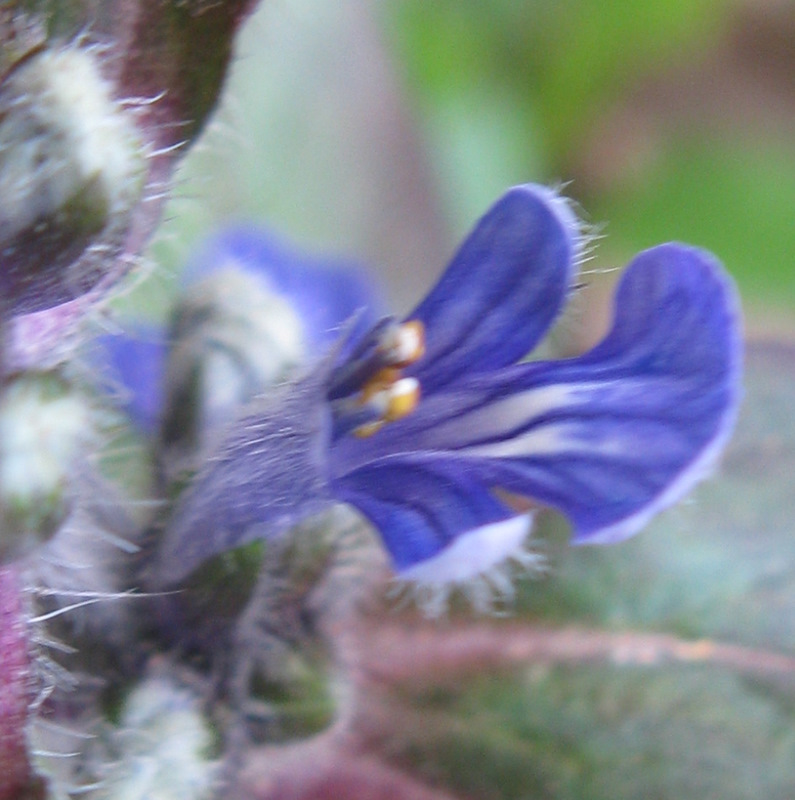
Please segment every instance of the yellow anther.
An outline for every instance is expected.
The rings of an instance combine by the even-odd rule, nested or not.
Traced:
[[[388,403],[384,418],[388,422],[399,420],[413,412],[419,403],[420,395],[420,384],[415,378],[403,378],[394,384],[390,391]]]
[[[397,368],[392,366],[383,368],[374,374],[363,386],[360,395],[360,401],[362,405],[370,401],[373,397],[382,392],[390,390],[401,379],[401,371]]]
[[[370,390],[369,401],[378,401],[379,407],[383,408],[380,419],[365,423],[355,428],[352,433],[359,438],[367,438],[379,431],[385,423],[397,421],[412,413],[417,407],[420,397],[420,384],[415,378],[407,377],[396,380],[390,385],[373,390],[368,384]]]
[[[363,424],[353,429],[352,434],[360,438],[366,438],[378,432],[384,424],[404,418],[415,410],[420,400],[420,385],[417,379],[412,377],[403,377],[402,368],[413,363],[425,353],[424,326],[420,321],[410,321],[399,326],[384,352],[388,355],[390,365],[382,368],[369,378],[362,387],[356,402],[361,406],[366,406],[381,418]]]

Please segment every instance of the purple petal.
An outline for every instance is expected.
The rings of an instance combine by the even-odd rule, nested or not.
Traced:
[[[563,307],[574,273],[579,233],[576,219],[564,200],[545,187],[528,184],[510,189],[482,218],[466,240],[433,290],[408,318],[422,320],[426,329],[426,354],[411,372],[421,380],[425,392],[437,391],[458,378],[460,374],[491,370],[513,363],[528,354],[547,331]]]
[[[340,326],[355,314],[359,314],[357,330],[367,330],[375,321],[381,306],[372,283],[362,268],[348,261],[313,257],[293,249],[263,229],[241,225],[226,230],[204,244],[186,273],[186,280],[192,282],[213,271],[230,266],[255,274],[267,283],[267,288],[280,295],[293,306],[304,324],[304,332],[317,355],[338,337]]]
[[[396,569],[402,572],[417,565],[436,559],[463,535],[494,525],[491,536],[480,541],[477,550],[457,553],[455,565],[447,562],[445,570],[451,580],[461,580],[483,571],[521,545],[530,528],[527,518],[520,518],[507,527],[499,524],[516,519],[516,512],[508,508],[456,465],[417,455],[400,458],[393,463],[388,459],[366,465],[346,476],[334,487],[338,498],[357,507],[379,530]],[[497,554],[487,547],[489,543],[496,546]],[[437,560],[437,575],[442,566]],[[505,533],[500,537],[495,535],[498,530]]]
[[[723,446],[734,423],[739,398],[740,350],[738,312],[733,288],[714,257],[703,251],[679,245],[664,245],[640,254],[626,271],[617,294],[615,323],[609,335],[587,355],[565,361],[529,363],[461,382],[454,390],[427,398],[411,416],[389,426],[369,439],[343,442],[334,449],[338,471],[354,471],[370,459],[392,455],[390,463],[398,466],[405,453],[421,451],[450,470],[455,463],[460,471],[490,487],[499,486],[562,510],[574,524],[574,542],[613,542],[633,534],[656,513],[680,498],[708,469]]]
[[[95,365],[108,392],[116,396],[121,407],[126,411],[137,426],[147,433],[155,433],[160,425],[163,406],[165,369],[168,348],[164,332],[161,328],[137,326],[122,334],[101,336],[93,345],[95,349]]]

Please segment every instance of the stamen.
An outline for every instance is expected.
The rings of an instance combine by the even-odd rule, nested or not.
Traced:
[[[413,412],[417,406],[420,398],[420,384],[415,378],[409,377],[396,381],[390,389],[387,409],[384,418],[387,422],[399,420]]]
[[[402,327],[404,350],[406,345],[411,346],[403,361],[406,366],[417,361],[423,357],[426,351],[425,328],[424,324],[418,320],[412,320],[405,323]]]
[[[417,406],[420,396],[420,383],[414,378],[398,378],[391,384],[371,394],[365,402],[371,406],[376,405],[383,408],[380,419],[360,425],[353,430],[353,434],[359,438],[366,438],[373,435],[381,429],[385,423],[399,420],[413,412]]]
[[[402,324],[384,324],[378,332],[374,330],[368,338],[372,342],[372,334],[376,336],[377,345],[367,353],[368,348],[362,348],[361,362],[348,369],[328,395],[335,413],[335,437],[352,433],[359,438],[371,436],[380,430],[385,423],[401,419],[416,410],[420,397],[420,384],[416,378],[403,376],[403,369],[421,358],[425,351],[424,324],[419,321],[413,320]],[[361,381],[357,393],[354,387],[356,377]]]
[[[369,403],[382,393],[387,391],[400,380],[401,376],[399,369],[392,367],[385,367],[377,372],[363,385],[360,396],[360,403],[365,404]]]
[[[388,359],[390,364],[399,367],[406,367],[420,359],[425,354],[425,333],[424,324],[418,320],[410,320],[389,330],[384,338],[381,348]]]

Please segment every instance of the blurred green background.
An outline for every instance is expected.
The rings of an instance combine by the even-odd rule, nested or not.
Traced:
[[[560,183],[581,205],[583,215],[604,235],[592,269],[620,268],[637,249],[675,238],[714,249],[740,283],[752,330],[767,333],[791,329],[795,307],[795,3],[770,0],[656,0],[644,4],[620,0],[527,0],[395,0],[391,2],[283,0],[264,3],[239,42],[239,55],[220,114],[182,169],[181,191],[153,256],[176,272],[198,237],[217,221],[241,217],[266,222],[313,248],[340,250],[379,266],[396,304],[405,308],[423,293],[469,226],[507,186],[530,180]],[[163,296],[156,287],[146,302],[156,308]]]

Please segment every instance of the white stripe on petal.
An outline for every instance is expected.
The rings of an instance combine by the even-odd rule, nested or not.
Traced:
[[[555,384],[518,393],[502,399],[487,403],[450,420],[437,425],[424,436],[424,445],[428,448],[452,446],[456,449],[468,447],[470,442],[504,436],[534,419],[556,409],[571,406],[576,394],[584,389],[582,384],[567,385]]]
[[[540,426],[515,437],[490,443],[461,448],[459,452],[466,455],[496,458],[504,458],[558,454],[575,450],[579,451],[583,449],[581,442],[577,443],[576,432],[582,433],[582,423],[573,423],[569,422]],[[604,452],[606,448],[600,445],[600,450]]]

